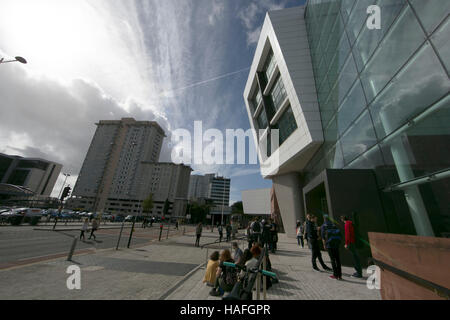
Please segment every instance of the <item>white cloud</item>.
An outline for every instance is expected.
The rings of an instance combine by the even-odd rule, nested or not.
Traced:
[[[218,19],[220,19],[225,9],[225,4],[222,2],[217,1],[219,0],[214,0],[212,4],[212,11],[210,15],[208,16],[208,20],[210,25],[214,25]]]
[[[258,42],[261,28],[261,25],[256,23],[260,21],[259,18],[264,15],[265,15],[267,11],[279,10],[285,8],[288,0],[281,1],[281,3],[278,3],[273,0],[258,0],[252,2],[244,9],[240,11],[238,15],[246,30],[247,36],[247,43],[249,46],[254,44]]]
[[[235,20],[226,19],[227,11],[226,2],[205,0],[138,1],[82,0],[3,0],[0,15],[0,56],[23,55],[28,61],[28,65],[11,64],[0,66],[0,152],[14,153],[26,156],[38,155],[63,164],[64,170],[76,178],[95,130],[95,123],[104,119],[119,119],[124,116],[131,116],[139,120],[157,120],[166,130],[168,136],[164,142],[161,161],[170,161],[170,133],[173,129],[193,126],[194,120],[204,120],[204,128],[234,128],[239,116],[232,112],[223,113],[236,107],[229,89],[217,86],[220,76],[238,77],[234,70],[229,70],[228,47],[224,40],[224,33]],[[223,171],[219,165],[213,172]],[[197,168],[205,172],[209,168]],[[249,26],[255,22],[250,18]]]

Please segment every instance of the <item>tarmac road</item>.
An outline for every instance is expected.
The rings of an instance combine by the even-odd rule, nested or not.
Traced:
[[[76,230],[68,231],[60,231],[56,232],[51,230],[51,226],[39,226],[35,228],[28,226],[16,227],[8,226],[0,227],[0,269],[6,268],[17,265],[21,265],[29,263],[53,258],[56,256],[67,256],[73,242],[73,238],[79,236],[80,231]],[[88,240],[89,232],[85,236],[87,241],[77,241],[76,253],[82,253],[101,249],[116,248],[120,230],[120,224],[111,229],[106,229],[112,227],[101,228],[95,234],[97,240]],[[159,238],[159,228],[155,227],[143,229],[135,227],[131,244],[133,246],[145,244]],[[126,247],[128,243],[130,228],[123,230],[119,247]],[[61,225],[56,228],[60,230],[65,228],[76,229],[78,227],[73,227]],[[167,234],[167,230],[163,234],[164,240]],[[170,235],[174,234],[176,230],[171,230]],[[35,229],[49,229],[45,231]]]

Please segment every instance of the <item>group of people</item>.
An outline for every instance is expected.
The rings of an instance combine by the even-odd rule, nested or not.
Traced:
[[[95,241],[96,240],[95,231],[97,231],[99,226],[99,222],[94,217],[91,222],[91,232],[89,237],[88,240],[89,240],[93,237]],[[85,241],[85,231],[86,233],[89,229],[89,219],[85,217],[81,230],[80,236],[79,239]]]
[[[258,218],[254,218],[254,220],[249,224],[247,228],[247,232],[248,248],[250,249],[254,242],[259,243],[263,246],[267,245],[269,249],[274,254],[277,248],[278,236],[278,225],[271,218],[260,220]]]
[[[225,249],[220,252],[214,251],[209,258],[203,282],[207,285],[211,287],[210,295],[215,296],[221,296],[226,292],[231,292],[238,281],[244,281],[246,272],[241,271],[240,273],[236,268],[225,266],[223,262],[230,262],[241,266],[245,266],[248,271],[257,267],[258,267],[260,257],[262,253],[262,249],[259,243],[253,243],[250,249],[241,250],[235,241],[232,245],[234,253],[233,257],[230,250]]]
[[[230,242],[231,241],[232,233],[232,226],[229,224],[228,223],[225,227],[226,235],[226,242]],[[217,228],[218,228],[219,236],[219,242],[222,242],[223,236],[223,227],[220,223]]]
[[[309,213],[304,224],[297,220],[297,235],[298,245],[304,247],[304,240],[306,240],[312,253],[312,266],[314,270],[319,271],[316,260],[318,260],[324,270],[329,271],[333,270],[333,274],[330,278],[338,280],[342,280],[342,275],[340,255],[339,249],[342,241],[341,231],[329,217],[328,215],[324,215],[324,223],[319,227],[317,224],[317,217]],[[351,277],[362,278],[362,269],[355,245],[355,234],[353,222],[345,216],[341,216],[341,220],[344,224],[345,234],[345,249],[350,250],[353,257],[355,272]],[[320,241],[322,241],[324,247],[327,251],[331,260],[332,268],[327,267],[322,258],[320,246]]]

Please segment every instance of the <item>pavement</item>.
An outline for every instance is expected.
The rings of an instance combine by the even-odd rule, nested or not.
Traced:
[[[122,247],[118,250],[111,248],[105,249],[94,247],[87,252],[77,251],[72,260],[67,262],[65,257],[56,257],[46,256],[24,264],[14,264],[0,268],[0,299],[81,300],[220,300],[220,298],[209,296],[210,288],[202,283],[206,259],[212,251],[230,247],[230,243],[212,244],[202,249],[194,246],[195,239],[194,228],[190,226],[185,233],[179,232],[161,240],[148,238],[145,243],[133,243],[131,248]],[[325,272],[319,273],[312,270],[310,264],[310,251],[297,246],[295,239],[289,239],[280,233],[279,249],[276,254],[270,256],[274,272],[278,274],[280,281],[268,290],[267,300],[303,300],[348,299],[380,300],[379,291],[366,289],[365,279],[354,279],[347,276],[353,273],[352,268],[343,267],[344,281],[336,281],[328,279],[329,273]],[[68,267],[77,265],[81,271],[81,290],[69,290],[67,286],[68,277],[72,275],[67,273]],[[203,245],[214,242],[217,238],[217,234],[204,229],[200,244]],[[151,231],[137,230],[143,236]],[[245,241],[238,242],[242,248],[246,246]],[[330,264],[324,252],[325,261]],[[114,232],[114,230],[104,230],[104,232]],[[0,258],[0,265],[3,259],[3,254]]]

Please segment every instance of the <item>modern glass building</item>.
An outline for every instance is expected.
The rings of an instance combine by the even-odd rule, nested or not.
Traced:
[[[450,0],[309,0],[305,6],[267,13],[244,95],[251,124],[254,129],[264,129],[269,133],[274,129],[280,129],[279,170],[264,176],[273,180],[287,234],[294,235],[295,219],[304,219],[305,213],[310,212],[320,217],[325,213],[336,219],[341,215],[350,216],[360,228],[361,236],[366,239],[369,231],[442,237],[450,236],[450,102],[449,92],[450,44]],[[381,29],[371,29],[367,27],[368,9],[372,4],[380,7]],[[274,149],[267,156],[260,154],[260,160],[263,165],[273,157]],[[279,104],[284,113],[279,114]],[[275,74],[275,80],[271,80],[271,74]]]

